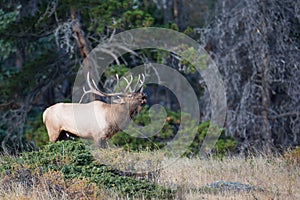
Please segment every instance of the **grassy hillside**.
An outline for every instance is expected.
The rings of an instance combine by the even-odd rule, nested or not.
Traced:
[[[236,157],[219,159],[213,158],[209,159],[167,158],[163,155],[151,151],[137,153],[127,152],[122,149],[116,149],[112,148],[96,150],[90,150],[82,142],[66,141],[47,145],[40,151],[23,153],[19,156],[1,156],[0,162],[1,184],[0,199],[118,199],[241,199],[300,199],[300,193],[300,166],[299,151],[289,151],[284,156],[240,158]],[[140,167],[147,164],[146,168],[151,169],[149,173],[134,173],[142,171]]]
[[[117,170],[105,165],[97,163],[90,152],[82,142],[64,141],[46,145],[43,150],[23,153],[18,157],[2,156],[1,161],[0,169],[2,176],[2,194],[11,195],[10,193],[17,193],[21,192],[25,194],[18,194],[26,198],[30,198],[31,194],[35,198],[39,198],[39,195],[46,195],[47,198],[62,199],[93,198],[102,199],[113,198],[117,196],[124,196],[151,199],[149,198],[168,199],[173,197],[174,191],[165,187],[151,183],[146,180],[140,180],[130,177],[131,174],[125,174],[121,171]]]

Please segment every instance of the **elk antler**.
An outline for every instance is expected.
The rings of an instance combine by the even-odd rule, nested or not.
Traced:
[[[136,91],[140,90],[144,83],[145,79],[145,77],[143,73],[142,76],[142,81],[141,79],[141,75],[139,74],[137,82],[133,89],[130,87],[133,81],[133,77],[131,74],[130,79],[130,81],[128,81],[124,76],[123,78],[127,83],[127,85],[124,91],[127,92],[128,88],[131,93],[134,92],[138,92]]]
[[[87,85],[88,83],[89,90],[86,90],[84,86],[83,89],[84,92],[79,102],[80,103],[82,102],[83,98],[85,95],[90,93],[98,95],[104,97],[122,96],[126,95],[123,93],[110,93],[110,94],[103,92],[98,89],[97,90],[97,86],[94,80],[92,78],[92,83],[94,84],[91,84],[89,75],[89,71],[87,74]]]
[[[142,93],[143,87],[142,87],[145,81],[145,75],[144,74],[140,75],[142,76],[142,80],[139,74],[138,79],[138,80],[135,86],[133,91],[136,92],[140,90],[141,89],[140,93]]]
[[[113,97],[118,96],[116,97],[125,96],[127,92],[128,94],[128,88],[130,92],[130,93],[135,92],[137,92],[139,89],[141,93],[143,89],[142,87],[144,83],[145,79],[144,73],[143,75],[142,73],[142,78],[141,80],[141,75],[138,76],[138,80],[133,90],[132,89],[131,87],[130,87],[133,81],[133,77],[131,74],[130,79],[130,81],[128,81],[126,77],[124,77],[122,78],[126,81],[127,85],[123,91],[122,93],[107,93],[100,91],[97,87],[97,85],[93,79],[90,79],[92,80],[92,84],[90,80],[89,72],[87,74],[87,82],[89,89],[90,90],[86,90],[84,86],[83,89],[84,92],[79,102],[80,103],[82,102],[83,98],[85,95],[90,93],[98,95],[104,97]],[[116,76],[117,80],[117,85],[121,90],[119,77],[117,74]]]
[[[133,76],[131,74],[130,79],[130,81],[127,80],[126,77],[123,77],[123,78],[127,83],[127,85],[124,91],[124,92],[128,92],[128,88],[131,93],[132,91],[132,90],[130,86],[131,85],[133,80]]]

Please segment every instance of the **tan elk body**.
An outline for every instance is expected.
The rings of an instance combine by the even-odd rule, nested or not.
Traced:
[[[93,93],[102,96],[119,96],[117,103],[109,104],[97,100],[86,104],[76,103],[58,103],[46,109],[43,114],[43,121],[46,126],[50,142],[55,142],[59,139],[60,135],[63,131],[77,137],[82,138],[93,139],[95,144],[98,145],[100,141],[104,141],[110,138],[119,131],[126,128],[130,119],[138,113],[142,105],[146,103],[145,95],[143,95],[141,88],[143,84],[144,80],[140,80],[140,76],[134,90],[130,88],[133,79],[132,76],[130,82],[126,79],[125,79],[128,85],[122,93],[106,94],[96,89],[96,85],[93,81],[94,88],[90,82],[88,73],[87,78],[90,90],[86,91],[84,88],[84,95],[88,93]],[[138,84],[140,87],[136,89]],[[127,92],[129,88],[131,91]]]

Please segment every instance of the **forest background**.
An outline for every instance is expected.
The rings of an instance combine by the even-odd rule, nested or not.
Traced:
[[[77,1],[69,0],[27,0],[22,2],[14,0],[3,0],[0,4],[0,111],[1,115],[0,130],[1,151],[14,152],[37,148],[48,142],[47,134],[41,118],[42,113],[45,108],[57,102],[69,102],[71,98],[72,88],[77,71],[83,58],[72,27],[76,23],[80,23],[89,51],[106,39],[117,33],[139,27],[161,27],[183,32],[197,41],[211,56],[218,67],[225,85],[227,98],[227,116],[222,135],[215,150],[219,153],[230,153],[243,154],[275,151],[276,152],[300,145],[300,2],[291,0],[248,1],[244,0],[155,0],[124,0],[120,1],[112,0],[91,1],[81,0]],[[103,86],[117,73],[121,75],[125,73],[136,64],[154,62],[168,65],[182,73],[194,88],[198,96],[201,109],[201,123],[196,138],[186,154],[190,156],[196,155],[208,125],[210,116],[210,103],[209,94],[201,76],[187,63],[182,62],[176,55],[158,50],[136,52],[138,56],[124,56],[125,61],[112,64],[101,81]],[[159,103],[169,109],[167,124],[158,136],[151,140],[156,146],[173,137],[178,127],[178,107],[172,93],[165,88],[150,85],[145,91],[150,98],[148,103]],[[117,144],[133,150],[150,145],[143,140],[138,140],[119,133],[113,140]],[[147,112],[141,114],[137,121],[147,118]]]

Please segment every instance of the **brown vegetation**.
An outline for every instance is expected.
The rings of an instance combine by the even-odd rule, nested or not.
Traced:
[[[112,149],[103,149],[99,152],[94,154],[99,161],[103,161],[107,164],[108,163],[117,168],[124,170],[133,169],[137,172],[141,170],[145,163],[150,163],[149,169],[151,169],[147,178],[153,173],[154,168],[160,173],[154,175],[151,180],[157,183],[177,190],[177,195],[176,199],[300,199],[300,194],[299,190],[300,186],[300,172],[299,167],[292,162],[285,156],[255,156],[246,158],[236,157],[217,159],[212,158],[208,159],[172,158],[166,158],[161,154],[156,154],[152,152],[132,153],[110,148]],[[208,186],[221,180],[227,182],[250,186],[254,189],[244,190],[238,190],[230,188],[211,188]],[[285,155],[290,155],[295,151],[288,151]],[[106,156],[102,156],[104,152]],[[122,162],[119,162],[121,158]]]

